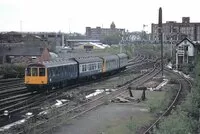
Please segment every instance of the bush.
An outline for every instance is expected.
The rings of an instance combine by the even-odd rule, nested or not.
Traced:
[[[166,93],[165,93],[163,97],[163,95],[159,94],[156,96],[155,97],[157,98],[153,99],[152,99],[147,102],[148,104],[148,106],[150,110],[150,112],[159,113],[161,112],[159,111],[164,111],[168,106],[174,97],[175,97],[177,90],[172,88],[172,89],[166,91]],[[161,93],[159,92],[158,92],[156,93]],[[164,97],[164,100],[163,98]]]
[[[5,64],[1,66],[0,69],[0,75],[3,75],[5,79],[6,78],[17,78],[15,77],[19,78],[23,78],[24,76],[25,69],[26,65],[22,64],[13,64],[15,65],[11,64]]]
[[[199,123],[200,119],[200,77],[200,56],[198,56],[198,62],[195,68],[195,75],[196,75],[195,79],[195,83],[192,89],[191,88],[191,93],[188,94],[185,100],[176,110],[173,114],[169,116],[160,123],[160,125],[159,130],[156,130],[156,133],[169,134],[182,134],[199,133],[200,131]]]
[[[187,119],[187,113],[179,110],[176,111],[178,112],[175,112],[171,115],[167,117],[164,121],[160,123],[159,128],[159,129],[155,131],[156,133],[161,134],[188,134],[192,133],[193,129],[192,131],[192,119],[191,121],[188,117]]]

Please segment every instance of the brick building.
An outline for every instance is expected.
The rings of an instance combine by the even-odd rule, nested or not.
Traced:
[[[171,42],[175,43],[179,42],[185,38],[186,37],[191,40],[194,41],[200,41],[200,22],[196,23],[197,22],[190,22],[190,17],[182,17],[182,21],[181,23],[174,21],[168,21],[165,23],[163,23],[163,27],[162,32],[163,30],[163,40],[165,43],[169,43]],[[152,24],[151,27],[151,40],[155,42],[157,42],[159,41],[158,34],[158,24]]]
[[[20,47],[10,48],[6,48],[4,47],[1,52],[0,55],[0,64],[7,63],[33,63],[38,62],[49,61],[51,58],[51,56],[48,49],[47,48],[33,47]]]
[[[110,28],[106,28],[96,27],[97,28],[86,27],[86,37],[89,39],[97,39],[99,40],[104,36],[113,34],[118,33],[122,34],[125,33],[125,29],[116,28],[115,24],[114,23],[113,21],[110,26]]]

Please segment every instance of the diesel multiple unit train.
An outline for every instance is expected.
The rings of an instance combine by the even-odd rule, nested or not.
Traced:
[[[48,89],[54,87],[61,87],[65,86],[69,83],[74,83],[82,79],[83,80],[88,78],[99,77],[105,74],[107,74],[111,73],[125,69],[128,62],[128,57],[126,54],[122,53],[120,54],[113,55],[85,58],[74,58],[66,60],[50,61],[41,63],[29,64],[26,69],[25,72],[25,82],[26,86],[30,89]]]

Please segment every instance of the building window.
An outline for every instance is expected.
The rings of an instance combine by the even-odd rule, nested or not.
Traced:
[[[186,46],[184,47],[185,51],[188,51],[188,46]]]
[[[183,46],[178,46],[178,50],[183,50]]]

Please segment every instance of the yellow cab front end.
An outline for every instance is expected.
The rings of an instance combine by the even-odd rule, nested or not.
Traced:
[[[28,85],[43,85],[47,84],[48,80],[47,75],[47,70],[44,66],[30,65],[26,68],[25,73],[25,84]]]

